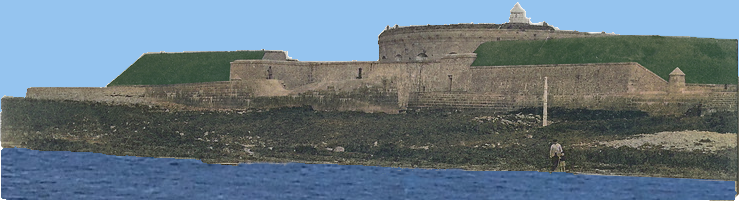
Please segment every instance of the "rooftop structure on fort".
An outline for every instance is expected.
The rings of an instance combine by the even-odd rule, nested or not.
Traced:
[[[526,11],[522,8],[518,2],[517,2],[511,10],[511,14],[509,19],[509,23],[524,23],[529,24],[531,23],[530,18],[527,18],[526,15]]]
[[[533,25],[537,25],[546,27],[550,27],[555,30],[559,30],[559,28],[555,27],[552,26],[543,21],[538,23],[532,23],[530,19],[526,17],[526,12],[521,6],[518,2],[517,2],[511,10],[511,13],[509,18],[509,22],[505,24],[520,24]]]

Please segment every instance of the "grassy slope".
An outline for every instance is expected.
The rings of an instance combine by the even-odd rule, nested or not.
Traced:
[[[668,74],[678,66],[686,75],[686,83],[719,84],[737,84],[737,39],[688,38],[649,36],[613,36],[611,37],[581,38],[571,38],[546,40],[522,41],[504,41],[488,42],[480,45],[475,52],[479,55],[472,66],[519,65],[550,64],[598,63],[619,62],[637,62],[644,66],[666,80],[670,79]]]
[[[140,58],[107,86],[126,85],[156,85],[167,84],[190,83],[220,81],[228,81],[230,69],[230,62],[240,59],[260,59],[264,56],[264,51],[233,51],[229,52],[210,52],[159,54],[149,54],[145,55]]]

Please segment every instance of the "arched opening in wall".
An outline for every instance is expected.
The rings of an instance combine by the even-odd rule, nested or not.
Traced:
[[[358,76],[355,78],[359,79],[362,79],[362,68],[358,68]]]
[[[497,41],[500,41],[502,39],[499,37],[497,37]]]
[[[383,60],[387,59],[386,56],[382,56],[381,60],[382,59]]]
[[[271,66],[269,66],[267,72],[268,74],[267,79],[273,79],[273,72]]]
[[[395,61],[401,61],[402,59],[402,55],[398,54],[395,56]]]

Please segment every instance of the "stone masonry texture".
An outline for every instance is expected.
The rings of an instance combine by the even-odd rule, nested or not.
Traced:
[[[206,82],[200,83],[93,88],[28,88],[27,98],[121,103],[130,104],[164,104],[171,103],[201,108],[222,109],[266,108],[309,105],[320,110],[347,110],[395,113],[406,109],[429,108],[484,108],[502,111],[508,111],[524,107],[539,107],[542,103],[544,77],[548,77],[550,106],[558,107],[624,110],[642,110],[660,114],[680,113],[699,105],[707,111],[736,111],[737,85],[684,84],[684,78],[666,81],[636,62],[610,63],[487,66],[470,66],[478,56],[473,52],[480,44],[491,41],[514,40],[542,40],[560,38],[608,37],[614,34],[554,30],[552,26],[521,23],[500,24],[465,24],[388,27],[378,37],[379,52],[378,61],[319,62],[303,62],[290,59],[285,51],[266,51],[262,60],[235,60],[230,63],[230,81]]]

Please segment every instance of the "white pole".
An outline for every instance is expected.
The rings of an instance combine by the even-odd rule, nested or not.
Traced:
[[[547,115],[548,93],[548,77],[544,77],[544,86],[543,105],[543,116],[542,118],[543,122],[543,126],[547,126]]]

